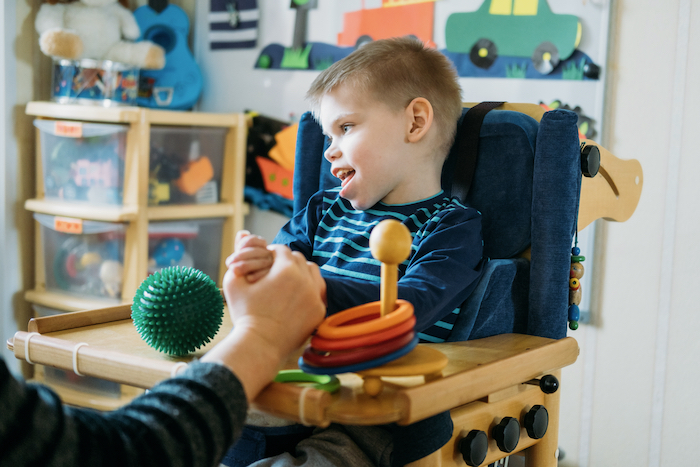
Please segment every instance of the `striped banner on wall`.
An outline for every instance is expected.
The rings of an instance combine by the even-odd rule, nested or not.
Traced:
[[[256,0],[211,0],[210,4],[209,21],[210,29],[209,34],[210,50],[245,48],[252,48],[256,47],[258,31],[259,11]]]

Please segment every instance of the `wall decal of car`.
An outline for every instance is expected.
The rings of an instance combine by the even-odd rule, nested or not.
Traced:
[[[451,52],[468,53],[471,61],[478,67],[488,69],[494,62],[498,56],[530,57],[536,70],[543,74],[548,74],[554,70],[561,60],[569,58],[579,44],[581,37],[581,24],[577,16],[553,13],[546,0],[485,0],[475,12],[452,13],[448,18],[445,27],[446,49]]]

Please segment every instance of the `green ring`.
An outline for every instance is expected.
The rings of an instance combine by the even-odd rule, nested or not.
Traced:
[[[312,388],[326,391],[330,393],[336,392],[340,386],[340,381],[335,375],[318,375],[306,373],[301,370],[294,369],[292,370],[281,370],[275,378],[273,382],[285,383],[287,382],[298,383],[308,382],[315,383]]]
[[[572,255],[571,260],[572,263],[577,262],[581,262],[585,261],[585,256],[573,256]]]

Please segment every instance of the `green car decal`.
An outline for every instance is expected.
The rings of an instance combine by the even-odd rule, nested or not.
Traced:
[[[480,68],[489,68],[498,56],[529,57],[538,71],[544,74],[550,73],[560,61],[570,57],[580,42],[581,34],[581,25],[576,15],[553,14],[546,0],[485,0],[477,11],[471,12],[453,13],[448,17],[445,28],[446,40],[446,49],[451,52],[468,53],[472,62]]]

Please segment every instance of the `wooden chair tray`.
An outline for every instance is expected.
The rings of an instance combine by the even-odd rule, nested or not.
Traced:
[[[384,391],[374,398],[364,393],[361,378],[355,374],[340,374],[341,389],[333,394],[306,386],[289,383],[272,383],[254,400],[253,408],[278,416],[311,425],[326,426],[332,422],[359,425],[373,425],[389,423],[409,424],[533,379],[573,363],[578,356],[578,345],[572,337],[556,340],[524,335],[506,334],[467,342],[432,344],[423,344],[439,350],[447,356],[449,361],[440,378],[425,382],[423,377],[384,377]],[[214,340],[196,352],[184,358],[176,358],[161,353],[150,347],[140,338],[130,318],[130,306],[126,304],[108,308],[70,313],[30,320],[28,332],[18,332],[6,343],[16,358],[73,371],[74,359],[79,373],[142,388],[150,388],[158,382],[175,374],[190,361],[201,356],[221,339],[232,328],[228,316]],[[296,362],[301,350],[287,361],[286,368],[297,368]]]

